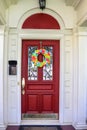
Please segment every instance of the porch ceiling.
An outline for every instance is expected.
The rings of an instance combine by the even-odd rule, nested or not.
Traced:
[[[6,8],[8,8],[10,5],[15,4],[20,0],[3,0],[3,2]]]
[[[66,5],[75,7],[76,8],[80,2],[82,0],[65,0]]]
[[[64,2],[65,2],[67,6],[72,6],[76,7],[79,3],[81,0],[64,0]],[[14,4],[18,4],[16,3],[20,0],[3,0],[4,3],[6,8],[8,8],[10,5]]]

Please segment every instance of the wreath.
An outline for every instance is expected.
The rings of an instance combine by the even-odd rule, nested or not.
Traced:
[[[34,64],[34,65],[38,67],[42,67],[46,65],[46,64],[50,64],[50,57],[51,59],[50,54],[47,50],[43,49],[39,49],[35,50],[32,54],[32,57],[31,57]],[[43,62],[38,61],[38,55],[41,54],[45,57],[44,58]]]

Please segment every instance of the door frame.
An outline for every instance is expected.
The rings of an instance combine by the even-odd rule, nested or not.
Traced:
[[[26,124],[30,125],[28,124],[32,125],[36,124],[39,125],[37,124],[42,124],[43,121],[43,124],[51,125],[60,124],[63,122],[63,114],[64,108],[63,110],[64,106],[63,108],[64,101],[63,100],[64,90],[64,86],[63,88],[64,84],[64,44],[63,46],[64,42],[64,36],[63,31],[61,34],[61,31],[55,30],[37,30],[39,29],[35,30],[27,30],[29,29],[25,30],[21,29],[19,34],[18,43],[18,77],[19,93],[18,91],[19,95],[20,95],[18,100],[19,104],[18,112],[19,114],[19,119],[18,119],[21,124]],[[59,91],[59,98],[60,96],[59,101],[59,120],[47,120],[47,122],[44,121],[46,120],[28,120],[30,121],[21,120],[21,62],[22,52],[21,54],[22,48],[22,39],[33,40],[39,39],[40,40],[60,40],[60,76]]]

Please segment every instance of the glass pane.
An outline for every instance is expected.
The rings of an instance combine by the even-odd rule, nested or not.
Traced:
[[[49,46],[51,47],[44,47],[44,49],[46,49],[49,53],[50,51],[51,59],[49,66],[47,63],[43,68],[43,80],[53,80],[53,47]]]
[[[35,66],[34,65],[31,58],[32,57],[32,53],[39,47],[36,46],[32,46],[28,48],[28,80],[37,80],[38,76],[38,68]]]

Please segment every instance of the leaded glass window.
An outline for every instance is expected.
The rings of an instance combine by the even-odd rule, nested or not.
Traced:
[[[50,51],[51,59],[49,66],[47,63],[43,68],[43,80],[53,80],[53,47],[49,46],[51,47],[47,46],[45,46],[44,49],[46,49],[49,53]]]
[[[32,54],[35,50],[37,50],[38,47],[36,46],[30,46],[28,49],[28,80],[37,80],[38,78],[38,68],[39,67],[35,66],[34,65],[31,58]]]

